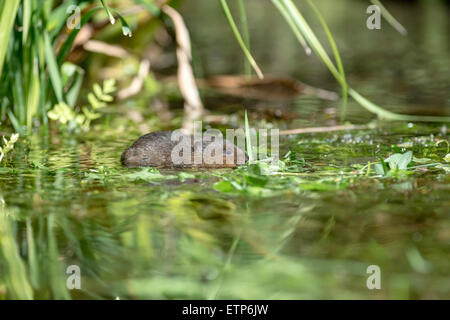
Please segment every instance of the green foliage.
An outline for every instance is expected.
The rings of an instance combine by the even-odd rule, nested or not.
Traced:
[[[14,23],[14,19],[16,15],[20,2],[20,0],[12,0],[10,1],[5,1],[0,4],[0,39],[2,39],[2,43],[0,43],[0,75],[1,75],[6,54],[8,48],[9,40],[9,35],[13,27]],[[24,29],[28,32],[29,27],[27,27]],[[25,1],[25,3],[29,4],[29,1]],[[28,21],[27,24],[29,26]]]
[[[48,112],[48,117],[53,120],[57,121],[65,127],[69,131],[77,130],[88,131],[90,128],[91,122],[101,117],[100,110],[105,107],[114,100],[112,95],[116,90],[116,83],[115,79],[105,80],[102,88],[99,84],[94,84],[92,92],[88,94],[88,99],[90,107],[85,106],[81,108],[81,113],[77,112],[73,109],[63,102],[56,104],[53,109]]]
[[[403,154],[394,154],[392,155],[388,158],[383,161],[389,164],[389,169],[392,170],[406,170],[408,165],[412,160],[412,153],[413,152],[409,151]]]
[[[249,162],[251,162],[256,159],[253,159],[253,147],[252,145],[250,128],[248,119],[247,110],[245,112],[245,132],[246,148],[246,152],[249,158]]]

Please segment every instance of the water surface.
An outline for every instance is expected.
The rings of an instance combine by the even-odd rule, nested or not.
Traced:
[[[445,143],[435,144],[440,140],[448,140],[447,129],[441,124],[380,123],[381,128],[348,132],[281,137],[281,153],[287,166],[284,175],[263,176],[256,165],[236,170],[198,171],[145,171],[122,168],[119,162],[120,154],[138,135],[136,128],[104,134],[100,131],[80,136],[66,135],[25,138],[17,144],[11,162],[0,169],[1,228],[0,297],[127,299],[231,299],[450,298],[450,175],[443,159],[448,151]],[[350,81],[354,87],[381,105],[395,111],[445,115],[450,111],[449,82],[448,7],[435,2],[407,5],[392,4],[393,12],[409,29],[409,36],[403,39],[384,22],[382,31],[370,31],[365,28],[365,5],[354,1],[319,1],[319,5],[336,36]],[[317,58],[305,56],[269,2],[248,0],[253,51],[264,72],[291,76],[318,87],[340,90]],[[242,73],[243,61],[216,1],[190,1],[182,7],[204,75]],[[335,124],[340,103],[323,101],[313,97],[302,97],[287,105],[300,116],[288,122],[276,121],[277,126],[287,128]],[[427,158],[432,163],[442,163],[444,167],[429,167],[383,178],[361,168],[369,163],[411,150],[417,159]],[[279,107],[265,102],[241,101],[236,115],[240,117],[245,107],[252,106],[251,121],[257,126],[266,124],[258,112],[258,106]],[[81,290],[66,290],[66,270],[69,265],[78,265],[81,271]],[[366,285],[368,265],[378,265],[381,271],[381,290],[369,290]],[[349,120],[364,123],[372,119],[372,115],[351,102]],[[213,110],[227,110],[227,104],[214,99],[207,107]]]

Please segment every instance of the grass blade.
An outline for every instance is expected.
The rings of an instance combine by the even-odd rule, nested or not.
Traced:
[[[251,135],[249,123],[248,119],[247,110],[245,110],[245,126],[246,144],[247,153],[248,157],[250,163],[251,162],[256,159],[253,159],[253,152],[251,140]]]
[[[378,115],[380,119],[401,121],[424,122],[450,122],[450,117],[436,116],[428,116],[414,115],[400,114],[389,111],[379,107],[375,104],[364,97],[352,88],[349,88],[349,95],[362,106],[369,111]]]
[[[306,0],[311,7],[315,13],[319,20],[326,34],[330,44],[332,48],[335,59],[341,78],[342,95],[343,103],[341,111],[341,122],[345,120],[347,110],[348,94],[348,85],[346,79],[345,73],[341,58],[336,43],[326,22],[322,15],[318,9],[311,0]]]
[[[131,29],[126,20],[117,10],[113,9],[112,9],[117,15],[118,16],[120,21],[121,21],[122,27],[122,32],[124,36],[127,36],[132,37],[132,33]]]
[[[289,25],[294,34],[304,49],[306,54],[309,55],[311,54],[311,49],[308,45],[305,39],[296,27],[294,22],[292,18],[281,4],[279,1],[273,1],[273,3],[278,10],[279,10],[283,17]]]
[[[32,64],[33,72],[30,73],[30,77],[28,93],[27,102],[27,110],[26,108],[27,116],[27,128],[30,133],[32,126],[32,120],[36,113],[38,108],[40,91],[40,86],[39,71],[37,59],[33,59]]]
[[[238,29],[227,4],[226,0],[220,0],[220,3],[230,26],[234,34],[234,35],[238,42],[247,59],[255,71],[258,77],[258,78],[263,79],[264,77],[262,72],[246,45]]]
[[[250,41],[250,37],[249,33],[247,15],[244,0],[238,0],[239,11],[240,15],[240,21],[243,32],[243,39],[245,44],[249,51],[251,51]],[[248,60],[246,58],[244,61],[244,65],[245,75],[251,77],[252,72],[252,68]]]
[[[141,0],[134,0],[134,2],[138,3],[145,7],[153,16],[159,16],[161,12],[161,11],[157,5],[155,4],[154,0],[149,1]]]
[[[31,0],[23,0],[23,16],[22,29],[23,27],[22,36],[22,42],[24,46],[27,40],[30,28],[31,22],[31,15],[32,7]]]

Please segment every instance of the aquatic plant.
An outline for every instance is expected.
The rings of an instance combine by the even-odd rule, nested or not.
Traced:
[[[57,121],[65,127],[69,131],[77,130],[80,129],[84,131],[88,131],[92,121],[100,118],[101,116],[100,110],[108,105],[106,104],[113,101],[114,99],[112,95],[116,90],[116,82],[114,79],[110,79],[103,82],[103,88],[98,84],[94,84],[93,91],[88,94],[88,99],[90,107],[86,106],[82,107],[80,113],[73,109],[63,102],[56,104],[53,109],[48,112],[48,117],[53,120]]]

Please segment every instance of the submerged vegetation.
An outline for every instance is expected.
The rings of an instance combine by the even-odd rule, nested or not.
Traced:
[[[0,173],[0,299],[224,299],[449,298],[449,276],[450,143],[448,137],[448,60],[445,46],[440,46],[446,30],[433,25],[448,8],[443,2],[420,4],[430,17],[421,19],[432,47],[407,37],[417,35],[417,4],[390,4],[373,0],[363,4],[350,1],[271,0],[263,3],[240,0],[194,1],[113,0],[65,1],[9,0],[0,2]],[[177,129],[200,116],[206,129],[244,128],[248,163],[236,169],[185,170],[124,167],[120,163],[120,155],[135,138],[148,132]],[[387,25],[380,34],[369,34],[362,24],[348,40],[341,16],[332,17],[325,8],[343,6],[351,24],[365,19],[365,8],[372,3],[380,6]],[[250,132],[254,128],[281,129],[278,160],[260,156]],[[382,271],[382,289],[370,291],[366,285],[368,265],[379,265]],[[317,89],[288,78],[270,77],[282,65],[285,74],[327,89]],[[73,289],[69,279],[73,265],[81,269],[81,287]],[[239,76],[208,82],[206,78],[232,72],[245,74]],[[372,51],[391,44],[401,39],[377,60]],[[371,35],[382,44],[361,41]],[[277,146],[269,144],[261,151],[268,153]],[[402,15],[403,6],[412,10]],[[417,49],[416,56],[404,57]]]
[[[107,106],[107,103],[111,103],[114,99],[111,95],[116,91],[115,84],[115,80],[111,79],[104,82],[102,87],[98,84],[94,84],[92,92],[88,94],[88,99],[90,106],[90,108],[86,106],[81,109],[82,113],[77,113],[70,107],[66,103],[62,102],[56,105],[53,109],[48,112],[48,118],[56,121],[65,126],[67,131],[79,130],[88,131],[90,128],[91,121],[101,118],[101,114],[99,111]]]

